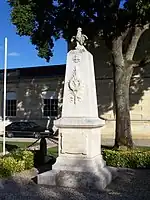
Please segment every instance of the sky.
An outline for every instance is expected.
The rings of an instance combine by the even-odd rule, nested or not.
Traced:
[[[0,23],[1,27],[0,32],[0,69],[4,69],[4,38],[7,37],[8,39],[8,64],[7,68],[11,68],[30,67],[34,66],[51,65],[55,65],[62,64],[66,63],[67,45],[64,39],[62,39],[55,42],[54,51],[54,55],[51,59],[49,63],[48,63],[43,59],[38,57],[35,48],[30,42],[30,38],[28,37],[20,37],[20,36],[16,34],[16,30],[15,26],[11,24],[10,15],[10,8],[7,2],[7,0],[0,0]]]

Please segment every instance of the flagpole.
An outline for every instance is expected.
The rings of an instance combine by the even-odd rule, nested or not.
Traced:
[[[6,136],[5,132],[6,120],[5,122],[6,118],[6,86],[7,82],[6,84],[7,79],[6,81],[7,77],[7,51],[8,41],[6,37],[5,40],[5,48],[4,63],[4,83],[3,87],[4,85],[3,91],[4,89],[3,96],[3,155],[7,154],[6,153],[5,146],[5,141],[6,143],[5,138],[5,134]]]

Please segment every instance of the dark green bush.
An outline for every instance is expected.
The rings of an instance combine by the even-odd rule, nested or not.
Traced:
[[[107,165],[110,166],[117,167],[134,168],[150,168],[150,151],[131,150],[109,150],[103,149],[102,151],[103,157],[106,162]]]
[[[17,151],[12,153],[12,154],[7,155],[0,158],[0,177],[7,177],[12,175],[17,172],[20,172],[27,169],[31,169],[34,165],[34,156],[32,152],[24,150],[17,150]]]

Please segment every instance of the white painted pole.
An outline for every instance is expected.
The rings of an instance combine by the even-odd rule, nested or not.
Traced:
[[[4,89],[3,96],[3,155],[7,154],[6,153],[5,146],[5,132],[6,120],[5,122],[6,118],[6,86],[7,82],[6,84],[7,74],[7,48],[8,42],[6,37],[5,39],[5,48],[4,63],[4,83],[3,87],[4,85],[3,91]]]

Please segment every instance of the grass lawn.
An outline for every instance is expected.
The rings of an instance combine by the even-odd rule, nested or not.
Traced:
[[[146,147],[135,147],[135,150],[142,151],[150,151],[150,147],[144,146]]]
[[[150,151],[150,146],[134,146],[133,150],[132,148],[131,150],[142,151]],[[113,147],[114,146],[102,146],[104,145],[101,146],[102,150],[108,149],[106,150],[110,149],[108,150],[114,150]],[[130,149],[128,150],[125,148],[121,149],[117,149],[116,151],[130,151]]]
[[[51,147],[53,148],[48,148],[48,154],[54,156],[56,158],[58,155],[58,147]]]
[[[6,142],[7,144],[12,145],[16,145],[21,148],[25,148],[32,144],[32,142]],[[0,141],[0,152],[4,151],[3,150],[3,143],[4,142]]]

